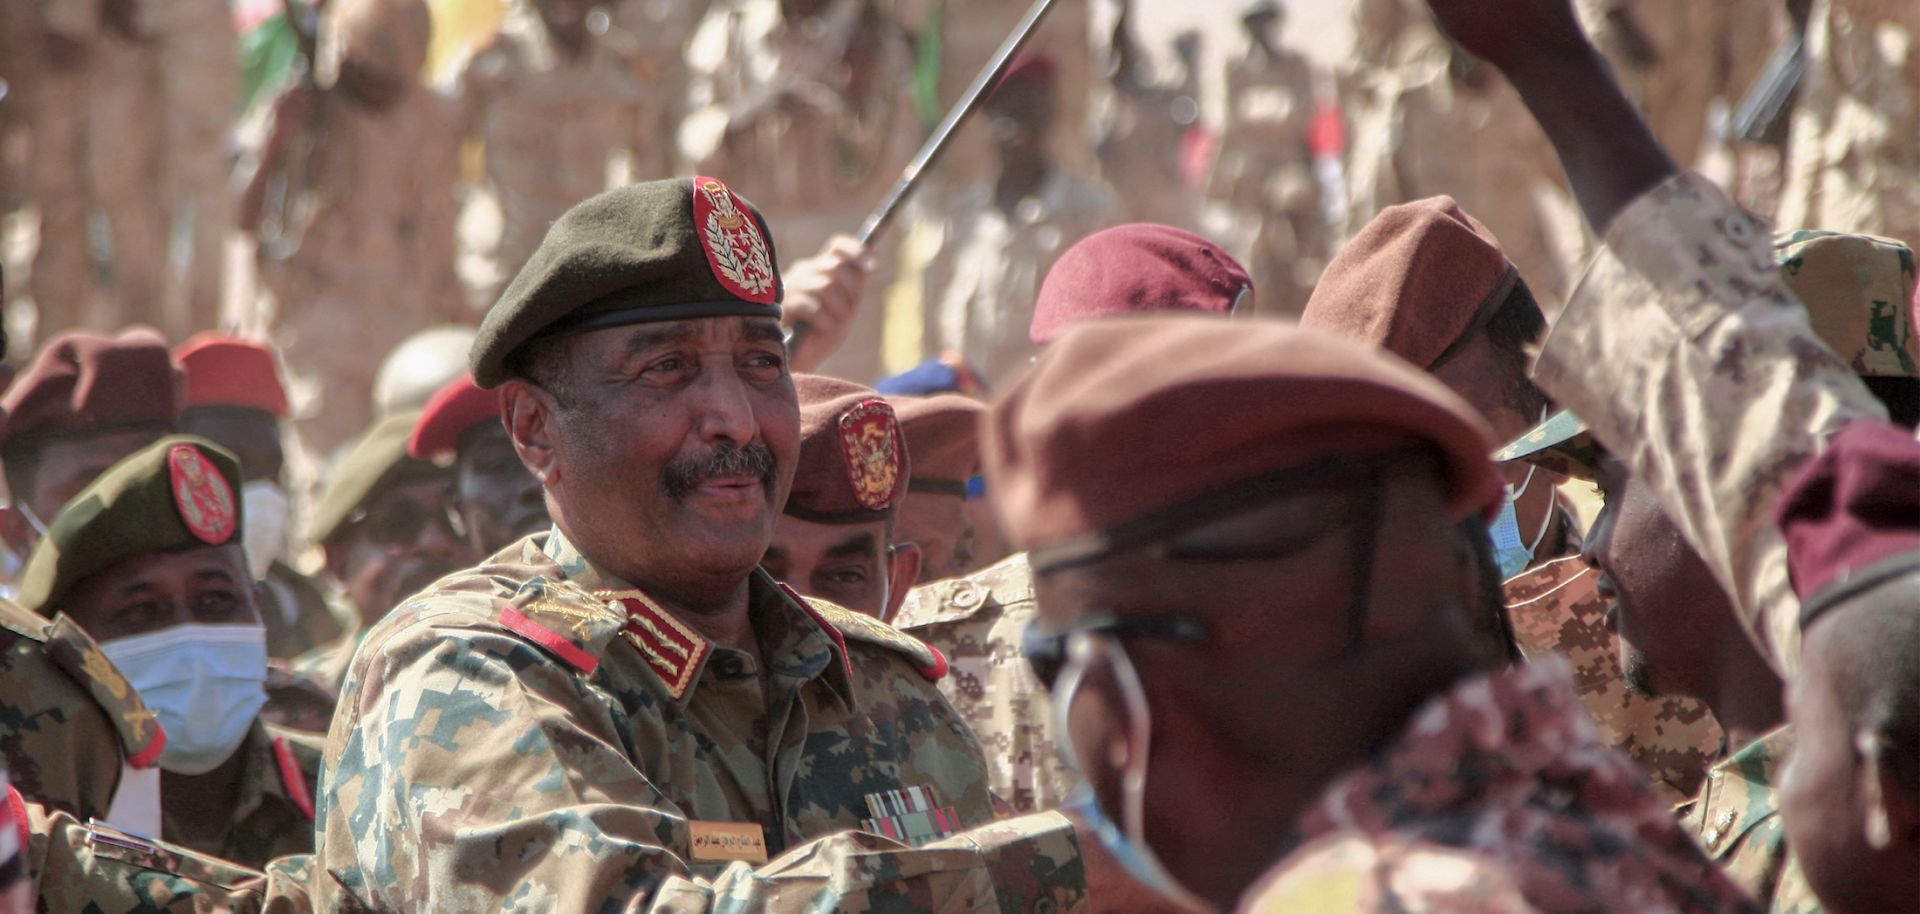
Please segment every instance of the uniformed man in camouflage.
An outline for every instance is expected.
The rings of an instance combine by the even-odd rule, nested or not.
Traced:
[[[718,179],[643,182],[577,204],[556,225],[482,325],[471,363],[476,384],[501,390],[504,418],[522,459],[544,485],[554,526],[426,589],[372,629],[355,655],[329,742],[320,808],[316,900],[319,910],[491,910],[508,903],[579,912],[613,907],[669,912],[808,906],[850,911],[966,908],[1082,910],[1087,894],[1077,842],[1067,821],[1053,814],[995,824],[980,747],[931,683],[946,672],[939,655],[879,622],[828,603],[797,598],[757,568],[793,479],[800,419],[778,324],[781,286],[760,214]]]
[[[896,522],[912,473],[907,444],[891,404],[869,388],[820,375],[795,375],[793,382],[800,409],[799,451],[791,490],[760,565],[769,575],[807,597],[816,598],[884,621],[897,611],[918,579],[922,552],[917,544],[896,537]]]
[[[270,129],[241,205],[240,228],[255,237],[259,277],[272,299],[269,326],[288,369],[297,432],[313,454],[327,454],[366,425],[378,360],[407,334],[432,324],[469,318],[469,309],[455,274],[454,182],[459,141],[452,102],[419,83],[432,29],[425,0],[343,0],[324,6],[315,83],[293,86],[275,100]]]
[[[502,423],[498,393],[478,388],[464,370],[431,397],[420,412],[407,441],[406,454],[413,459],[437,464],[453,463],[451,504],[477,557],[493,554],[523,536],[544,531],[550,524],[540,483],[522,464]]]
[[[1252,896],[1257,910],[1431,910],[1443,892],[1476,893],[1489,911],[1758,911],[1687,839],[1626,758],[1608,750],[1583,715],[1565,666],[1556,660],[1507,668],[1486,649],[1503,613],[1482,523],[1503,501],[1486,426],[1470,407],[1432,377],[1366,347],[1302,327],[1181,314],[1093,320],[1069,330],[990,414],[984,449],[990,490],[1014,540],[1029,549],[1040,615],[1023,648],[1051,693],[1109,835],[1145,882],[1194,910],[1228,910],[1272,867],[1275,881]],[[1300,897],[1294,867],[1318,863],[1334,846],[1366,860],[1332,885]],[[1241,695],[1286,696],[1272,701],[1221,700],[1223,680]]]
[[[266,672],[265,639],[244,554],[241,477],[236,459],[203,439],[170,435],[126,458],[86,488],[56,517],[30,557],[20,584],[20,603],[49,617],[59,612],[99,639],[98,653],[114,664],[152,710],[151,721],[166,733],[159,749],[161,837],[205,853],[257,867],[276,855],[306,851],[312,847],[312,791],[321,746],[318,736],[273,728],[259,720]]]
[[[981,540],[975,509],[982,493],[979,471],[978,425],[986,410],[979,400],[956,394],[940,394],[924,397],[889,395],[911,458],[911,472],[895,520],[895,539],[915,544],[920,554],[920,582],[937,581],[961,576],[983,567],[976,557]]]
[[[1339,251],[1327,268],[1300,318],[1303,326],[1328,328],[1350,339],[1377,345],[1432,373],[1476,408],[1504,441],[1522,434],[1549,409],[1547,397],[1525,376],[1530,349],[1544,332],[1545,320],[1529,286],[1489,229],[1446,196],[1386,208]],[[1723,737],[1705,707],[1691,697],[1646,695],[1628,688],[1618,664],[1605,618],[1607,602],[1595,594],[1597,577],[1579,561],[1580,537],[1570,499],[1559,490],[1563,468],[1518,462],[1503,467],[1510,495],[1490,529],[1516,644],[1527,657],[1561,656],[1573,667],[1581,700],[1610,743],[1627,752],[1674,804],[1694,794]]]
[[[326,575],[350,625],[340,637],[295,659],[294,668],[337,691],[345,678],[348,662],[369,630],[410,595],[446,574],[469,564],[480,554],[467,539],[464,523],[452,505],[453,472],[449,468],[409,456],[407,447],[420,413],[402,411],[378,421],[357,438],[330,471],[327,484],[313,510],[305,537],[324,552]]]
[[[485,196],[498,210],[498,229],[487,232],[473,253],[482,261],[484,298],[492,298],[537,246],[548,225],[574,203],[607,188],[615,162],[641,179],[671,174],[672,137],[658,133],[658,106],[673,92],[649,81],[626,32],[589,27],[593,3],[582,0],[521,0],[510,5],[498,30],[461,65],[456,95],[461,108],[461,131],[485,145]]]
[[[1224,112],[1219,151],[1209,178],[1208,197],[1235,207],[1253,228],[1248,249],[1256,282],[1275,313],[1296,314],[1305,304],[1330,248],[1307,137],[1316,103],[1314,78],[1306,58],[1280,45],[1286,12],[1273,0],[1256,0],[1242,15],[1248,47],[1226,66]]]
[[[330,610],[320,582],[290,566],[295,554],[291,497],[284,484],[286,460],[283,425],[290,410],[274,353],[262,343],[210,331],[194,336],[175,349],[174,355],[187,377],[185,404],[179,423],[181,432],[206,438],[234,453],[240,460],[245,479],[246,545],[250,570],[260,584],[259,602],[271,659],[291,659],[342,634],[342,622]]]

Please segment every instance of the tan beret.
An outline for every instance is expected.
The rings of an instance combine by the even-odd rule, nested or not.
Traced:
[[[1089,322],[1068,332],[994,408],[984,428],[983,453],[990,495],[1012,540],[1033,551],[1036,570],[1046,565],[1040,551],[1081,542],[1270,474],[1342,456],[1365,456],[1423,442],[1441,455],[1449,509],[1455,517],[1490,513],[1502,501],[1502,483],[1488,457],[1493,445],[1484,419],[1436,379],[1385,353],[1318,331],[1271,322],[1229,322],[1194,316],[1163,315]]]
[[[817,523],[836,524],[870,523],[890,519],[895,513],[910,474],[907,447],[891,403],[869,388],[839,379],[814,375],[796,375],[794,379],[801,420],[800,451],[791,493],[784,510],[790,516]]]
[[[1344,246],[1324,270],[1300,318],[1300,326],[1323,329],[1343,337],[1385,349],[1417,367],[1432,370],[1448,360],[1490,318],[1518,282],[1518,275],[1490,230],[1462,211],[1451,197],[1438,196],[1386,208]]]

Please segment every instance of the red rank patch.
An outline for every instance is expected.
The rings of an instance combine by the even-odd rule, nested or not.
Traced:
[[[204,543],[219,545],[227,542],[235,531],[237,515],[234,495],[227,481],[197,448],[187,443],[171,447],[168,455],[172,494],[177,512],[188,530]]]
[[[778,280],[768,245],[747,205],[722,182],[708,177],[694,177],[693,212],[696,232],[715,277],[724,288],[743,300],[763,304],[774,304]]]
[[[842,415],[839,421],[840,436],[850,484],[860,505],[872,511],[884,510],[891,505],[901,473],[901,454],[906,450],[892,406],[880,398],[869,398],[861,401]]]

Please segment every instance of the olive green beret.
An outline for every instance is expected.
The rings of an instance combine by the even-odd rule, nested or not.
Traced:
[[[47,616],[76,584],[130,556],[188,546],[240,543],[242,530],[241,474],[236,456],[214,444],[196,436],[178,435],[163,438],[120,461],[82,490],[58,513],[29,556],[19,584],[18,602]]]
[[[633,323],[725,316],[779,317],[782,290],[772,239],[758,210],[715,178],[699,177],[644,182],[605,192],[573,206],[559,218],[483,320],[468,358],[477,386],[490,389],[507,380],[506,360],[518,347],[534,339]]]
[[[420,414],[420,410],[406,410],[379,419],[350,444],[345,452],[328,471],[323,489],[309,520],[307,540],[315,544],[324,544],[336,534],[347,518],[369,498],[411,470],[436,471],[434,464],[408,456],[408,441]]]

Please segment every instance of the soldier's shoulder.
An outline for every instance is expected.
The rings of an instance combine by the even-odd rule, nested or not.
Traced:
[[[1032,604],[1033,598],[1032,574],[1026,553],[1020,552],[969,575],[935,582],[913,589],[894,621],[898,628],[909,631],[927,625],[1003,614],[1009,610]]]
[[[871,616],[850,610],[828,601],[802,596],[782,583],[781,587],[788,597],[817,620],[832,635],[842,643],[849,657],[855,656],[862,648],[877,648],[888,654],[906,659],[927,680],[936,681],[948,674],[948,662],[943,654],[923,641]]]
[[[261,909],[261,872],[244,866],[118,830],[100,821],[83,822],[64,812],[47,809],[31,801],[22,801],[16,808],[24,813],[40,911],[130,911],[177,912]]]
[[[109,660],[94,639],[70,619],[63,615],[57,617],[47,626],[39,653],[84,692],[85,696],[104,713],[120,738],[125,758],[134,768],[145,768],[157,761],[165,740],[155,716],[118,668]],[[35,686],[50,691],[59,687],[57,678],[50,677]]]
[[[482,566],[449,576],[404,603],[368,634],[368,640],[386,646],[413,640],[478,640],[490,637],[504,637],[533,646],[542,653],[584,675],[594,673],[608,646],[625,626],[626,616],[621,606],[606,595],[593,593],[570,581],[551,564],[507,563]]]

